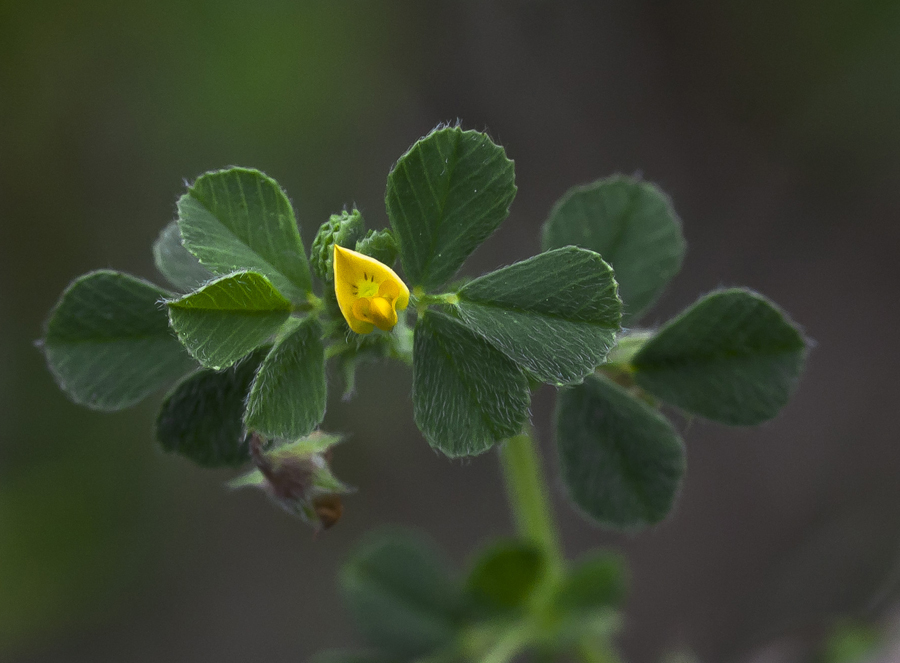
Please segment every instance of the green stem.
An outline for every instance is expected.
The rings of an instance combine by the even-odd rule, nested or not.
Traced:
[[[508,501],[520,536],[537,544],[544,552],[549,564],[549,572],[533,600],[531,618],[497,640],[493,648],[479,658],[479,663],[506,663],[533,642],[546,618],[554,590],[564,571],[564,558],[549,496],[548,486],[542,470],[539,452],[532,428],[528,426],[518,435],[507,439],[499,448],[501,465],[505,481]],[[573,652],[582,663],[620,663],[620,658],[610,642],[600,636],[584,636]]]
[[[425,293],[421,288],[416,288],[411,296],[410,302],[413,307],[421,314],[428,305],[456,305],[459,301],[459,296],[455,293],[446,293],[434,295]]]
[[[653,336],[654,332],[646,330],[634,330],[618,337],[616,346],[609,352],[606,365],[615,366],[629,372],[633,370],[630,363],[633,358],[641,349]]]
[[[563,556],[550,502],[547,484],[542,471],[537,446],[530,425],[519,435],[507,439],[500,447],[500,456],[507,492],[507,496],[520,536],[537,543],[547,556],[554,576],[562,569]]]

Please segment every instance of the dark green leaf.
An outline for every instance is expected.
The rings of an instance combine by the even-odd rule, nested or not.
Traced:
[[[616,283],[611,268],[595,253],[573,246],[541,254],[471,281],[459,292],[458,313],[466,324],[514,361],[544,382],[557,385],[579,382],[601,364],[614,343],[621,315],[621,303],[616,294]]]
[[[75,280],[66,290],[50,315],[42,345],[50,369],[60,387],[77,403],[101,410],[116,410],[130,406],[189,371],[195,364],[169,329],[167,316],[162,300],[172,295],[149,283],[121,273],[102,270],[87,274]]]
[[[634,397],[605,377],[591,375],[580,385],[560,392],[556,415],[556,431],[561,473],[571,499],[587,515],[600,524],[615,528],[634,528],[659,522],[670,512],[679,489],[685,465],[683,444],[670,423],[654,409]]]
[[[426,290],[439,286],[451,278],[467,258],[506,218],[516,191],[513,162],[507,158],[503,149],[495,144],[484,134],[455,127],[440,127],[416,143],[400,158],[388,177],[386,196],[387,211],[399,246],[403,267],[411,286],[420,286]]]
[[[614,268],[624,305],[623,324],[631,324],[656,300],[670,280],[680,269],[685,249],[681,225],[668,197],[655,185],[629,177],[618,175],[585,186],[572,188],[555,205],[543,229],[543,245],[545,250],[574,245],[596,251]]]
[[[179,290],[189,292],[198,288],[215,277],[209,270],[202,266],[195,256],[184,248],[177,222],[173,221],[165,227],[153,245],[153,253],[156,266],[162,275]]]
[[[497,442],[519,432],[527,417],[530,395],[526,378],[515,364],[485,341],[468,330],[462,323],[435,311],[428,311],[417,322],[414,341],[413,400],[415,421],[429,443],[451,457],[480,454]]]
[[[763,296],[745,289],[731,289],[715,292],[704,297],[663,327],[632,359],[637,384],[655,396],[688,412],[730,425],[755,425],[774,417],[789,400],[804,365],[807,349],[803,335],[786,314]]]
[[[166,397],[156,422],[156,437],[166,451],[178,453],[205,467],[238,466],[249,460],[248,442],[242,421],[246,400],[254,377],[269,348],[261,348],[224,371],[219,372],[209,369],[202,369],[182,380]]]
[[[328,282],[333,281],[333,253],[335,244],[344,248],[355,249],[357,241],[362,238],[364,231],[364,222],[361,213],[354,208],[351,212],[344,211],[340,214],[333,214],[320,228],[312,244],[310,255],[310,263],[315,274],[322,280]]]
[[[342,593],[359,630],[370,644],[394,655],[407,659],[426,655],[451,642],[457,634],[461,601],[459,589],[451,577],[440,555],[431,547],[412,534],[396,532],[378,534],[361,546],[343,568],[340,575]]]
[[[198,179],[178,202],[179,224],[184,246],[199,259],[202,264],[217,274],[224,275],[237,271],[250,270],[266,275],[278,291],[296,302],[306,302],[311,282],[309,267],[291,204],[277,182],[259,171],[241,168],[230,169],[206,173]]]
[[[326,404],[325,358],[321,326],[315,317],[305,319],[291,332],[277,343],[262,365],[254,382],[248,401],[245,421],[248,429],[257,431],[269,438],[276,437],[294,440],[307,435],[315,429],[324,417]]]
[[[823,644],[821,659],[822,663],[874,663],[875,661],[888,659],[879,659],[878,653],[885,648],[887,637],[878,627],[869,624],[850,622],[841,622],[835,625]]]
[[[512,611],[524,607],[535,588],[542,579],[546,570],[546,561],[539,547],[529,542],[513,540],[494,543],[479,554],[467,579],[467,589],[479,612],[483,612],[487,615]]]
[[[264,276],[251,272],[243,272],[221,278],[182,298],[168,302],[170,323],[184,346],[204,366],[218,370],[225,368],[269,340],[290,315],[291,305]]]
[[[584,613],[600,611],[621,606],[625,599],[627,591],[627,577],[625,563],[621,555],[605,552],[596,552],[585,558],[580,560],[568,571],[556,591],[554,598],[554,604],[557,609],[566,613]]]

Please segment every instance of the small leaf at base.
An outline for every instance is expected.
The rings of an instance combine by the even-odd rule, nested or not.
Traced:
[[[357,550],[340,572],[340,584],[342,593],[360,632],[370,644],[405,660],[422,657],[452,642],[460,628],[459,619],[461,600],[460,590],[452,578],[439,554],[416,535],[402,532],[381,533],[373,536]]]
[[[495,542],[477,556],[466,582],[466,588],[475,605],[477,611],[487,616],[511,612],[524,607],[546,571],[546,560],[540,548],[531,542],[515,540]]]
[[[153,253],[156,266],[160,273],[179,290],[186,292],[190,292],[197,289],[209,281],[214,279],[215,275],[203,266],[194,255],[184,248],[177,222],[173,221],[165,227],[153,245]]]

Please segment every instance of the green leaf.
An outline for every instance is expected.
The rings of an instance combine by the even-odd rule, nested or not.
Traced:
[[[264,274],[279,292],[296,302],[306,302],[311,285],[310,271],[291,204],[277,182],[258,171],[241,167],[207,173],[200,177],[178,202],[179,224],[184,246],[206,267],[217,274],[224,275],[237,271],[250,270]]]
[[[268,341],[290,315],[291,305],[264,276],[251,272],[242,272],[221,278],[182,298],[168,302],[170,323],[184,346],[204,366],[218,370],[225,368]]]
[[[280,340],[263,363],[255,379],[248,401],[245,422],[248,429],[257,431],[266,437],[277,437],[292,440],[305,436],[312,432],[324,418],[326,403],[325,357],[321,326],[315,317],[303,319],[296,329]]]
[[[478,555],[466,582],[467,593],[471,596],[478,610],[490,614],[510,612],[524,607],[546,571],[546,561],[540,548],[530,542],[515,540],[495,542]]]
[[[245,432],[242,419],[246,400],[254,377],[269,348],[261,348],[224,371],[219,372],[209,369],[202,369],[182,380],[167,396],[159,413],[156,424],[156,438],[166,451],[178,453],[205,467],[237,466],[249,461],[248,437]]]
[[[165,227],[153,245],[153,253],[156,266],[160,273],[179,290],[190,292],[200,287],[205,283],[215,278],[214,274],[200,264],[196,257],[184,248],[177,222],[173,221]]]
[[[406,660],[426,655],[452,642],[457,634],[461,601],[460,592],[437,551],[411,533],[392,532],[373,536],[355,552],[340,574],[340,585],[344,599],[360,632],[370,644]]]
[[[554,596],[554,605],[557,610],[566,613],[589,613],[620,607],[626,598],[627,590],[627,575],[625,562],[621,555],[607,552],[595,552],[577,562],[567,571]]]
[[[351,212],[344,211],[340,214],[333,214],[319,229],[311,247],[310,258],[311,267],[316,275],[325,282],[333,282],[333,253],[335,244],[344,248],[354,249],[358,240],[364,235],[364,222],[361,213],[354,208]]]
[[[619,292],[624,304],[623,324],[632,324],[656,300],[670,280],[680,269],[685,250],[685,245],[680,222],[668,197],[656,185],[618,174],[586,186],[573,188],[557,202],[543,228],[543,248],[547,250],[573,245],[596,251],[614,268],[619,285]]]
[[[582,384],[560,392],[555,419],[560,470],[570,498],[585,514],[600,524],[614,528],[635,528],[659,522],[669,513],[679,490],[685,467],[684,449],[680,438],[669,422],[653,408],[639,400],[605,377],[591,375]]]
[[[601,364],[614,343],[621,315],[621,303],[616,294],[616,283],[611,268],[595,253],[573,246],[541,254],[471,281],[459,293],[458,314],[466,324],[511,359],[544,382],[559,385],[579,382]]]
[[[715,292],[704,297],[663,327],[632,359],[637,384],[653,395],[688,412],[730,425],[755,425],[775,417],[791,396],[804,365],[807,349],[803,334],[784,312],[763,296],[745,289],[731,289]]]
[[[879,660],[877,654],[885,648],[887,638],[877,627],[869,624],[842,621],[835,625],[823,644],[820,660],[824,663],[869,663]]]
[[[427,311],[417,322],[414,341],[413,394],[414,418],[429,444],[451,457],[479,454],[487,450],[497,442],[518,433],[527,418],[530,395],[526,378],[514,363],[459,322],[437,311]]]
[[[484,134],[455,127],[440,127],[416,143],[400,158],[388,177],[386,196],[387,211],[398,243],[405,273],[412,286],[419,286],[427,290],[441,285],[454,275],[466,259],[506,218],[516,191],[513,162],[507,158],[503,149],[495,144]]]
[[[41,345],[50,369],[61,389],[75,402],[98,410],[117,410],[133,405],[151,393],[188,372],[195,365],[171,332],[162,300],[172,295],[149,283],[118,272],[103,270],[84,275],[69,285],[49,317]]]
[[[620,627],[619,611],[626,596],[627,580],[624,559],[619,555],[606,552],[594,552],[574,563],[555,588],[551,600],[551,612],[554,616],[554,629],[550,639],[559,655],[574,646],[583,652],[586,648],[605,660],[603,653]],[[608,654],[614,659],[619,659],[614,655]]]

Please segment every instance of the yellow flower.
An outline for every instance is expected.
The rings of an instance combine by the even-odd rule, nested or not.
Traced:
[[[336,298],[342,313],[348,324],[353,331],[360,334],[368,334],[376,327],[389,332],[398,322],[397,310],[405,310],[409,301],[409,291],[407,287],[394,271],[386,265],[370,257],[334,244],[334,278]]]

